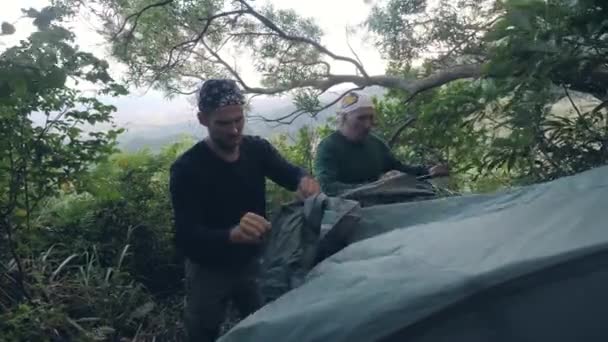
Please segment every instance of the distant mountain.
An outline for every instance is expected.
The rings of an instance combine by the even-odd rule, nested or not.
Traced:
[[[280,134],[294,133],[304,126],[315,126],[325,123],[327,119],[335,115],[337,106],[334,105],[320,112],[313,118],[308,115],[302,115],[292,123],[288,125],[274,122],[266,122],[256,116],[262,116],[267,119],[275,119],[293,112],[296,108],[288,97],[268,97],[266,98],[256,98],[252,101],[249,113],[250,118],[246,125],[246,133],[271,138]],[[132,123],[126,127],[126,131],[119,139],[119,147],[125,151],[132,152],[146,148],[156,152],[168,144],[179,141],[183,137],[191,137],[197,140],[202,139],[207,133],[194,117],[174,123],[159,125],[144,125]],[[382,97],[385,91],[379,87],[371,87],[364,90],[367,95]],[[328,103],[336,99],[339,93],[321,96],[321,103]]]
[[[193,114],[184,114],[184,109],[179,108],[175,110],[183,114],[169,113],[165,114],[176,119],[177,123],[149,125],[138,123],[145,120],[132,121],[127,127],[127,131],[119,139],[120,146],[123,150],[132,152],[145,148],[156,151],[167,145],[178,141],[185,136],[200,140],[206,135],[206,131],[198,122]],[[282,125],[275,122],[266,122],[257,118],[250,118],[246,125],[246,133],[262,136],[268,138],[281,134],[289,134],[296,133],[303,125],[314,126],[325,123],[328,118],[334,116],[336,112],[336,104],[322,111],[314,119],[308,115],[303,115],[289,125]],[[258,116],[263,116],[268,119],[277,118],[284,116],[294,111],[295,107],[288,97],[266,97],[264,98],[255,98],[252,102],[250,110],[248,114],[253,117]],[[584,111],[592,109],[601,102],[592,96],[571,91],[571,96],[579,108]],[[552,106],[552,113],[561,116],[572,116],[576,113],[567,97],[563,97]],[[383,88],[377,87],[366,88],[365,93],[382,98],[385,92]],[[322,103],[329,103],[337,97],[339,93],[325,94],[321,99]]]
[[[198,140],[204,137],[205,132],[196,120],[158,126],[134,126],[126,128],[126,132],[121,135],[118,140],[120,148],[128,152],[134,152],[143,149],[149,149],[156,152],[165,146],[178,141],[185,137],[191,137]]]

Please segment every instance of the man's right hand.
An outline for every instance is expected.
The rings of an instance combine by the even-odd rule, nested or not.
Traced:
[[[234,227],[230,232],[230,240],[235,243],[256,243],[260,242],[263,235],[270,230],[270,223],[265,218],[253,213],[249,212],[243,216],[238,226]]]

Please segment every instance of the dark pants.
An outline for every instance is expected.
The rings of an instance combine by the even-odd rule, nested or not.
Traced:
[[[254,312],[262,306],[262,299],[257,282],[257,267],[253,266],[239,272],[235,272],[210,270],[186,259],[185,271],[186,275],[185,326],[189,341],[195,342],[211,342],[217,340],[220,328],[226,317],[227,307],[230,299],[243,318]]]

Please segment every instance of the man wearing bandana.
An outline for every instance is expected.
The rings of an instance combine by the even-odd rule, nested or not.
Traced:
[[[363,93],[357,92],[350,92],[340,101],[338,116],[338,130],[327,137],[319,144],[314,163],[315,175],[319,180],[323,192],[329,195],[337,195],[343,192],[380,179],[403,173],[419,176],[423,175],[438,176],[444,176],[448,174],[448,168],[442,165],[430,166],[416,165],[406,165],[397,160],[383,141],[370,132],[374,123],[375,111],[371,99]]]
[[[175,221],[175,240],[178,251],[184,255],[186,262],[186,274],[185,325],[189,340],[199,342],[214,341],[224,320],[228,301],[232,300],[243,317],[257,310],[262,304],[256,281],[262,243],[266,234],[271,228],[266,216],[265,182],[267,177],[282,187],[296,192],[302,199],[317,194],[320,190],[318,183],[303,170],[287,162],[268,141],[259,137],[242,135],[245,119],[243,111],[244,98],[234,80],[212,79],[204,82],[199,93],[199,122],[208,129],[208,137],[194,145],[173,163],[170,174],[170,189]]]

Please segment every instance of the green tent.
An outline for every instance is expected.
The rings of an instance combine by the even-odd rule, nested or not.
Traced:
[[[246,341],[414,341],[418,342],[459,341],[475,342],[480,341],[608,341],[608,205],[608,166],[547,183],[524,187],[490,195],[472,195],[363,206],[353,199],[319,197],[285,207],[275,218],[283,224],[279,230],[291,231],[294,246],[279,231],[269,238],[268,252],[283,256],[280,262],[267,253],[266,270],[278,270],[282,262],[288,276],[294,279],[262,308],[239,323],[221,338],[221,342]],[[324,248],[333,233],[344,246]]]

